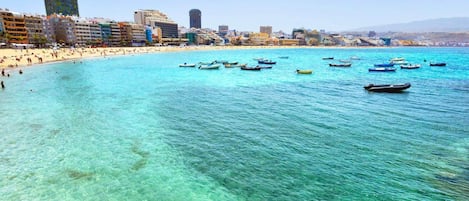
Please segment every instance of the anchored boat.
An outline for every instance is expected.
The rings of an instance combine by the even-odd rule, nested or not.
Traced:
[[[409,83],[405,83],[403,84],[383,84],[377,85],[373,84],[369,84],[363,87],[368,91],[377,92],[382,92],[395,93],[400,92],[411,87],[411,84]]]

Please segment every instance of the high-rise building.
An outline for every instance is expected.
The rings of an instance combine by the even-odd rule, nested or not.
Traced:
[[[177,23],[171,20],[168,16],[157,10],[139,10],[134,12],[134,19],[136,24],[149,26],[154,29],[158,27],[159,28],[161,29],[163,38],[176,38],[179,36]]]
[[[266,33],[270,36],[272,33],[272,26],[260,26],[260,33]]]
[[[219,25],[218,30],[219,36],[223,37],[228,33],[229,29],[228,25]]]
[[[192,9],[189,11],[190,23],[190,28],[196,28],[200,29],[201,27],[201,11],[197,9]]]
[[[57,14],[68,15],[72,15],[79,16],[79,13],[77,0],[45,0],[46,14],[48,15]]]

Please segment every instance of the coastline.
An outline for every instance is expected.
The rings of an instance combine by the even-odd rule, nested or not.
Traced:
[[[249,49],[268,49],[291,48],[364,48],[362,47],[335,47],[313,46],[190,46],[178,47],[171,46],[167,47],[110,47],[102,48],[104,47],[92,48],[62,48],[54,50],[49,48],[37,49],[13,49],[9,48],[5,49],[0,49],[0,68],[5,70],[5,72],[20,68],[31,67],[39,64],[43,64],[55,62],[60,62],[74,60],[78,60],[96,57],[118,56],[125,55],[145,54],[149,53],[164,52],[192,51],[211,50],[226,50]]]

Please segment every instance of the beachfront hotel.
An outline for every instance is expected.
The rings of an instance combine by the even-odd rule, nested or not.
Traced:
[[[172,20],[165,14],[157,10],[139,10],[134,12],[134,20],[136,24],[145,25],[149,26],[154,29],[156,28],[160,28],[161,29],[162,37],[165,38],[178,38],[179,34],[178,33],[178,24]]]
[[[79,16],[79,13],[77,0],[45,0],[45,4],[46,12],[47,15],[58,14],[74,16]]]

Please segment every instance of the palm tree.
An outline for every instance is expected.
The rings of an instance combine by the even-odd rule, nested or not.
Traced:
[[[9,43],[10,38],[11,40],[11,35],[4,31],[1,31],[0,33],[0,37],[1,41],[4,41],[5,43]]]
[[[44,47],[47,42],[47,38],[43,35],[42,34],[39,38],[38,44],[39,42],[40,47]]]

